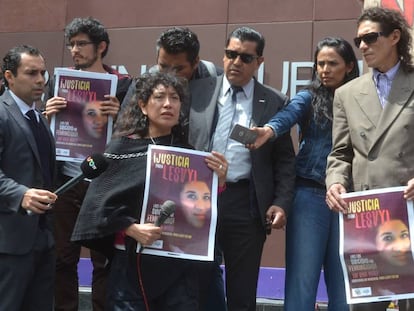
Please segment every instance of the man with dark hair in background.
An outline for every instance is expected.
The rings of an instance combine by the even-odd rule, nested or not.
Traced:
[[[171,72],[190,81],[221,75],[224,71],[219,67],[215,66],[212,62],[204,60],[200,60],[199,54],[200,50],[200,43],[196,34],[188,28],[182,27],[171,27],[162,32],[156,42],[157,64],[150,68],[148,72],[165,71]],[[217,249],[215,258],[217,265],[214,271],[215,279],[208,287],[209,293],[202,293],[208,295],[205,299],[206,303],[203,307],[205,311],[218,311],[226,309],[225,304],[224,287],[220,265],[222,261],[222,256]],[[189,109],[187,103],[184,103],[182,110],[188,119]],[[131,96],[135,90],[135,85],[131,84],[130,88],[126,97]],[[184,129],[187,133],[188,128]]]
[[[55,311],[78,311],[78,274],[77,267],[80,256],[80,246],[70,241],[72,231],[89,183],[88,181],[83,181],[59,196],[54,208],[56,249],[57,256],[56,267],[55,298]],[[103,59],[107,53],[110,41],[107,31],[99,21],[93,18],[75,18],[65,28],[66,45],[71,54],[75,69],[93,72],[114,74],[118,76],[118,82],[116,96],[106,95],[106,100],[101,102],[101,114],[109,115],[116,119],[122,101],[131,82],[129,76],[123,75],[103,63]],[[106,282],[107,277],[106,258],[101,254],[91,250],[91,259],[93,264],[92,287],[92,302],[94,311],[104,310]],[[47,100],[45,112],[48,118],[66,107],[67,103],[63,97],[54,97],[52,92]],[[63,183],[81,172],[79,163],[63,162],[62,167]],[[53,92],[53,85],[49,90]]]
[[[227,304],[229,311],[255,311],[258,276],[263,247],[266,237],[266,227],[271,226],[278,230],[285,226],[288,209],[292,201],[295,178],[295,157],[290,134],[282,135],[277,141],[268,142],[257,150],[249,150],[242,144],[228,137],[232,128],[236,123],[248,128],[252,125],[261,126],[268,122],[269,117],[273,115],[285,105],[288,97],[277,91],[261,84],[254,78],[254,74],[264,60],[263,53],[265,41],[260,33],[249,27],[242,27],[233,31],[228,37],[223,59],[224,65],[224,75],[191,81],[190,86],[191,102],[190,106],[189,143],[199,150],[208,151],[214,150],[224,154],[229,164],[225,190],[218,196],[218,211],[217,234],[219,245],[223,252],[225,265]]]
[[[53,300],[54,270],[55,264],[53,230],[49,210],[57,197],[51,191],[56,171],[55,162],[55,143],[47,121],[36,108],[35,103],[40,100],[44,91],[46,66],[43,57],[36,48],[24,45],[12,48],[3,59],[2,76],[6,90],[0,98],[0,288],[0,311],[26,311],[53,310]]]
[[[187,28],[181,27],[173,27],[162,32],[156,43],[157,59],[156,57],[157,64],[153,66],[149,69],[149,72],[162,71],[167,71],[175,73],[178,76],[186,78],[189,81],[213,76],[214,77],[223,73],[222,69],[216,66],[211,62],[204,60],[200,60],[199,54],[200,48],[200,44],[197,36],[194,32]],[[132,83],[124,100],[124,102],[128,102],[131,98],[135,91],[135,84]]]
[[[327,171],[326,182],[327,190],[326,201],[330,209],[343,213],[347,213],[347,206],[341,194],[351,191],[361,191],[378,188],[398,186],[406,186],[404,198],[411,201],[414,197],[414,146],[412,139],[414,132],[414,98],[414,68],[411,55],[412,39],[407,22],[399,12],[383,8],[375,7],[364,10],[358,20],[357,36],[354,40],[356,47],[359,48],[367,64],[373,70],[350,82],[336,90],[333,105],[333,148],[327,160]],[[375,302],[377,303],[357,304],[352,306],[352,311],[361,310],[385,311],[389,302]],[[414,310],[414,300],[400,301],[399,311]]]
[[[0,79],[0,95],[2,95],[3,94],[5,90],[5,86],[3,80],[4,79]]]
[[[213,63],[205,60],[200,60],[199,54],[200,48],[200,44],[197,36],[194,32],[187,28],[179,27],[173,27],[162,32],[156,44],[157,54],[157,65],[151,68],[150,72],[154,70],[167,71],[173,71],[177,76],[185,77],[188,81],[207,77],[220,75],[223,72],[221,68],[217,68]]]

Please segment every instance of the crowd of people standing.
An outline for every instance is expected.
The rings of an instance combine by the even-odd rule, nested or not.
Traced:
[[[390,301],[351,305],[347,303],[339,252],[339,214],[348,212],[342,193],[394,186],[406,186],[404,193],[406,200],[414,198],[414,169],[410,165],[414,150],[410,143],[413,113],[414,71],[411,55],[412,41],[407,23],[399,12],[377,7],[364,10],[357,22],[357,35],[354,42],[371,71],[360,77],[356,56],[350,43],[334,35],[320,40],[315,47],[311,82],[290,99],[279,91],[256,81],[255,74],[264,60],[265,37],[252,27],[239,27],[230,32],[224,45],[223,63],[219,66],[199,58],[200,44],[196,34],[187,28],[173,27],[162,33],[156,43],[156,65],[137,79],[120,73],[103,63],[110,44],[107,30],[96,18],[76,18],[65,27],[65,37],[75,70],[115,74],[118,78],[116,96],[107,95],[98,108],[101,116],[114,119],[114,131],[110,142],[101,153],[132,156],[108,159],[108,169],[92,181],[83,180],[62,194],[56,195],[54,189],[82,173],[79,163],[56,161],[55,141],[48,125],[53,116],[67,107],[67,99],[54,95],[54,79],[50,80],[45,98],[45,59],[37,48],[26,45],[14,47],[4,56],[1,68],[4,85],[0,99],[0,273],[0,311],[78,310],[78,265],[81,246],[90,248],[93,267],[92,290],[93,310],[177,311],[255,311],[257,286],[263,247],[270,230],[286,229],[285,311],[314,311],[320,272],[323,268],[328,295],[328,310],[386,310]],[[218,177],[218,189],[186,190],[189,194],[181,194],[188,210],[199,204],[210,207],[211,191],[218,191],[214,262],[203,262],[147,255],[136,252],[137,244],[149,245],[161,237],[162,227],[140,222],[146,179],[147,147],[151,144],[171,146],[207,151],[206,164]],[[257,135],[254,142],[243,144],[229,137],[235,124],[248,128]],[[297,155],[289,131],[296,123],[300,131]],[[404,300],[399,303],[400,310],[414,310],[414,301]],[[197,190],[204,199],[204,203],[194,203]],[[223,262],[225,271],[225,282],[220,266]]]

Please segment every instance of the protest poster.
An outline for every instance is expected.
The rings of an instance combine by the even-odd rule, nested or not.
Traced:
[[[111,95],[115,96],[117,84],[117,76],[110,74],[90,72],[61,68],[55,68],[55,83],[54,96],[64,97],[67,102],[67,107],[61,110],[52,117],[50,126],[56,142],[56,154],[57,160],[76,162],[81,162],[90,154],[103,152],[112,135],[112,118],[107,115],[103,115],[99,109],[101,101],[105,100],[105,95]]]
[[[395,300],[414,297],[414,271],[413,248],[411,241],[413,229],[413,206],[412,201],[406,201],[403,196],[404,187],[394,187],[343,194],[343,198],[348,203],[348,214],[340,214],[340,256],[344,275],[347,300],[349,304]]]
[[[159,216],[162,204],[168,200],[175,202],[175,212],[162,224],[162,238],[149,246],[142,249],[138,244],[138,249],[147,254],[178,258],[210,261],[214,260],[214,251],[217,211],[217,195],[218,179],[216,174],[205,164],[205,157],[208,153],[194,150],[174,147],[149,145],[148,151],[146,183],[143,206],[140,223],[154,223]]]

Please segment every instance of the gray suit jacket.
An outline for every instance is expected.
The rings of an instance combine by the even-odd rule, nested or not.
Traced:
[[[24,193],[30,188],[43,188],[43,180],[39,154],[37,148],[36,142],[28,123],[10,94],[6,91],[0,98],[0,253],[11,254],[23,254],[27,253],[32,249],[36,234],[39,219],[39,215],[32,215],[28,216],[21,206]],[[50,156],[53,166],[55,162],[55,148],[54,139],[49,130],[52,149],[53,151]],[[50,128],[45,118],[41,117],[43,124],[48,128]]]
[[[288,212],[293,196],[295,177],[295,157],[291,139],[289,134],[280,137],[273,142],[268,142],[259,149],[251,151],[252,168],[251,179],[254,183],[261,219],[264,225],[266,211],[272,205],[278,205]],[[189,123],[189,143],[194,146],[196,150],[210,151],[211,138],[214,131],[214,121],[217,102],[223,80],[222,76],[191,81],[190,86],[191,101]],[[287,97],[278,91],[263,85],[255,81],[252,119],[257,126],[262,126],[278,111],[287,103]]]
[[[376,188],[406,185],[408,180],[414,177],[414,145],[413,141],[414,133],[414,73],[404,73],[400,68],[393,82],[386,107],[382,109],[371,73],[366,74],[348,83],[336,90],[334,101],[333,144],[333,149],[328,158],[326,183],[328,187],[334,183],[341,183],[350,191],[358,191]]]

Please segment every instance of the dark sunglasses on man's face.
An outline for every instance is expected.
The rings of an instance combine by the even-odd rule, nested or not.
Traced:
[[[242,62],[247,64],[251,63],[254,60],[258,58],[258,56],[253,55],[245,53],[238,53],[238,52],[233,50],[225,49],[225,54],[228,59],[236,59],[239,55]]]
[[[358,49],[359,48],[362,41],[367,44],[371,44],[375,43],[378,39],[379,37],[384,35],[383,32],[370,32],[372,33],[368,33],[359,37],[355,37],[354,40],[355,45]]]

